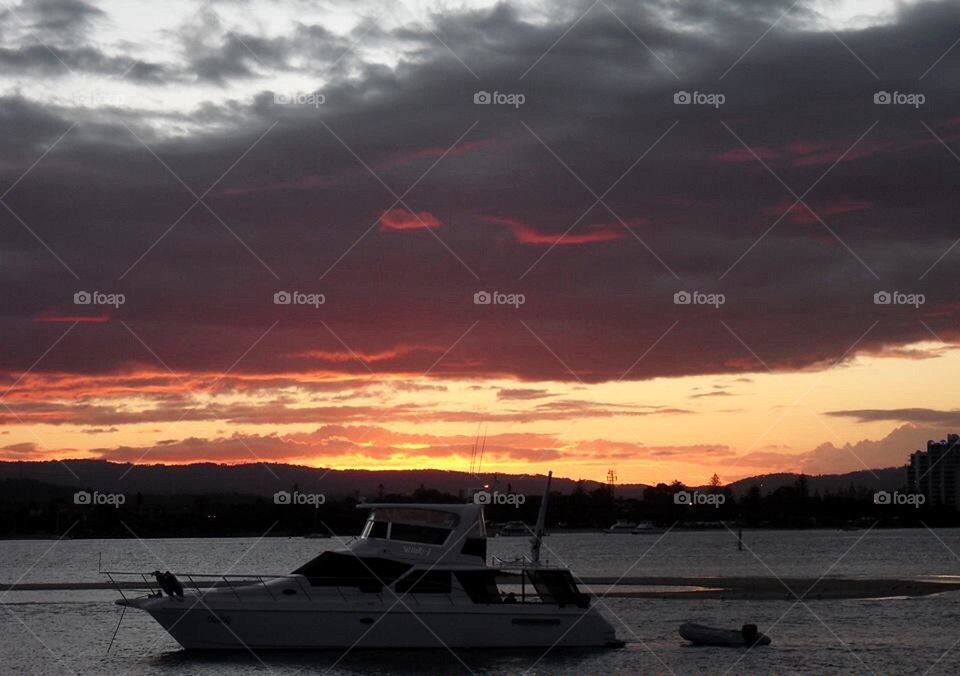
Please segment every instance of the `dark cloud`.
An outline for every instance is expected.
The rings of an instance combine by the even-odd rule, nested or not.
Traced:
[[[860,422],[888,422],[909,423],[922,426],[933,426],[945,429],[952,429],[960,427],[960,410],[940,410],[925,408],[908,408],[904,409],[869,409],[830,411],[826,415],[852,418]]]
[[[528,388],[502,388],[497,393],[498,400],[523,400],[538,399],[551,396],[555,396],[544,389]]]
[[[561,421],[576,418],[601,418],[688,414],[687,410],[653,406],[636,406],[580,400],[559,400],[535,405],[528,409],[467,410],[452,404],[427,405],[402,401],[402,394],[413,389],[397,387],[388,403],[373,403],[353,400],[357,392],[347,391],[341,395],[323,397],[320,404],[304,404],[292,395],[256,400],[252,403],[234,403],[215,397],[208,403],[194,396],[193,392],[207,393],[210,389],[184,383],[179,391],[160,391],[138,390],[131,384],[128,390],[116,389],[108,397],[106,391],[88,394],[69,401],[55,399],[56,387],[45,392],[35,389],[24,395],[19,387],[0,412],[0,425],[32,424],[97,426],[101,427],[140,423],[214,421],[237,424],[361,423],[374,419],[384,422],[431,423],[525,423]],[[250,383],[249,389],[263,395],[265,385]],[[297,394],[309,394],[310,388],[296,389]],[[128,399],[134,394],[138,395],[135,406]]]
[[[92,4],[77,0],[31,0],[15,7],[7,5],[0,9],[0,24],[10,31],[26,30],[37,39],[58,39],[70,41],[83,34],[98,20],[106,16],[104,12]]]
[[[828,442],[806,452],[798,454],[781,453],[777,450],[752,452],[740,456],[735,464],[741,468],[754,466],[767,467],[767,471],[798,471],[813,475],[859,471],[871,468],[899,467],[905,465],[912,451],[924,448],[928,439],[940,439],[946,436],[945,430],[956,429],[953,425],[947,427],[907,424],[898,427],[880,439],[865,439],[857,442],[838,445]]]
[[[70,326],[49,317],[104,316],[108,321],[78,324],[36,367],[41,371],[104,374],[165,364],[179,373],[294,374],[317,368],[316,354],[341,355],[323,367],[358,378],[387,373],[582,381],[809,368],[930,338],[922,320],[946,341],[957,340],[955,250],[924,275],[955,240],[955,187],[960,165],[923,124],[955,149],[960,148],[959,51],[948,54],[922,81],[918,79],[954,42],[960,7],[943,1],[905,7],[892,23],[837,35],[880,76],[878,80],[801,5],[743,57],[789,2],[720,5],[608,4],[671,69],[666,68],[608,11],[597,5],[541,59],[568,24],[527,24],[509,7],[439,16],[434,27],[476,78],[422,25],[370,32],[373,43],[395,41],[405,56],[396,67],[361,62],[349,51],[350,67],[317,79],[323,105],[275,105],[270,76],[336,58],[340,44],[322,29],[303,26],[286,39],[223,33],[229,26],[210,16],[184,37],[182,61],[156,78],[198,77],[216,84],[260,76],[265,91],[252,102],[233,100],[155,116],[134,109],[92,121],[87,115],[3,200],[16,214],[0,209],[3,370],[23,371]],[[0,100],[0,184],[10,187],[79,114],[10,96]],[[765,234],[794,198],[729,130],[757,152],[798,196],[815,183],[808,202],[826,226],[800,207]],[[123,292],[128,301],[118,308],[75,307],[72,294],[84,289]],[[391,212],[429,214],[443,227],[381,229],[380,217]],[[879,90],[924,92],[924,108],[873,105]],[[927,301],[919,308],[873,304],[877,290],[924,293]],[[673,95],[678,90],[724,93],[724,106],[674,105]],[[673,304],[679,290],[725,294],[721,307]],[[525,94],[523,106],[473,104],[477,90]],[[324,305],[275,305],[279,290],[325,294]],[[525,295],[523,305],[475,305],[479,290]],[[48,56],[13,47],[22,69],[49,69]],[[120,67],[79,47],[74,63],[94,70]],[[297,63],[307,41],[319,52]]]
[[[461,436],[438,436],[395,433],[379,427],[353,427],[327,426],[306,434],[276,435],[235,435],[208,439],[195,437],[162,442],[152,446],[135,447],[125,446],[92,449],[91,453],[97,458],[121,462],[179,462],[201,460],[233,463],[242,462],[292,460],[331,461],[343,456],[373,461],[385,461],[399,457],[419,456],[424,458],[464,461],[473,454],[474,441]],[[488,438],[485,445],[485,456],[491,461],[547,461],[561,459],[564,455],[553,448],[541,448],[535,445],[540,442],[554,442],[552,438],[526,434],[506,434]],[[419,447],[414,451],[403,446],[415,442]]]

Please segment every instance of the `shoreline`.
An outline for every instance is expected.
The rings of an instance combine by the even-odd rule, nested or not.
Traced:
[[[725,522],[729,529],[724,529],[724,522],[717,522],[717,526],[686,526],[679,524],[669,530],[669,534],[728,532],[732,529],[742,529],[743,533],[791,532],[840,532],[854,534],[871,528],[841,528],[834,526],[809,526],[790,528],[785,527],[739,526],[733,521]],[[212,539],[310,539],[327,540],[348,539],[358,536],[356,531],[342,534],[335,533],[330,537],[315,538],[309,533],[271,533],[266,536],[256,530],[248,533],[214,534],[175,534],[151,535],[145,540],[162,539],[184,539],[189,540]],[[68,541],[113,540],[133,540],[127,535],[111,533],[67,535],[51,533],[0,535],[1,542]],[[604,528],[553,528],[544,533],[545,537],[553,535],[602,534],[612,537],[635,538],[639,541],[659,538],[667,533],[659,532],[646,534],[632,533],[610,533]],[[873,528],[873,532],[901,530],[913,531],[932,530],[960,530],[960,525],[938,525],[930,526],[907,523],[889,523],[877,522]],[[491,532],[487,538],[494,539],[529,538],[529,535],[501,535]]]
[[[933,581],[925,579],[790,578],[758,577],[670,577],[666,576],[617,578],[615,577],[580,577],[581,584],[589,587],[592,595],[610,598],[690,599],[717,600],[794,600],[798,597],[808,600],[876,599],[895,597],[918,597],[960,590],[960,580]],[[92,590],[147,590],[147,586],[140,582],[47,582],[35,583],[0,584],[0,591],[69,591]],[[198,583],[201,588],[221,586],[217,583]],[[617,589],[629,586],[633,589]]]

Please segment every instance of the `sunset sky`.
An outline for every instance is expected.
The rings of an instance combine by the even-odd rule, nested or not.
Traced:
[[[831,473],[902,465],[911,451],[960,428],[952,385],[960,379],[960,215],[960,5],[954,2],[789,0],[501,2],[101,1],[39,0],[0,5],[0,460],[99,458],[131,463],[284,462],[336,468],[468,468],[477,433],[487,435],[482,469],[603,480],[611,467],[623,482],[732,480],[775,470]]]

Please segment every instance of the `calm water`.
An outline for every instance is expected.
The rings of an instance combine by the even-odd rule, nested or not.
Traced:
[[[622,650],[543,654],[533,650],[494,655],[489,651],[411,651],[399,659],[395,653],[338,653],[187,656],[148,615],[128,610],[110,655],[105,652],[122,610],[111,603],[117,594],[105,591],[7,592],[0,615],[0,673],[58,674],[63,673],[199,674],[206,676],[249,672],[278,673],[385,674],[644,673],[717,674],[960,673],[960,647],[950,650],[960,638],[960,592],[921,598],[807,602],[807,606],[781,601],[607,599],[604,611],[628,646]],[[738,550],[730,532],[670,533],[650,550],[658,536],[559,534],[546,538],[547,558],[568,563],[579,575],[700,575],[819,576],[832,566],[831,577],[960,576],[960,560],[950,550],[960,553],[960,530],[937,530],[936,536],[927,530],[865,531],[747,532],[744,540],[756,555]],[[150,570],[160,567],[179,572],[286,573],[335,541],[273,538],[269,539],[130,540],[4,541],[0,541],[0,582],[29,582],[101,581],[96,565],[101,554],[105,570]],[[688,647],[675,632],[684,620],[734,627],[752,620],[773,637],[773,646],[752,651]],[[491,554],[506,556],[527,551],[525,538],[498,538],[490,541]]]

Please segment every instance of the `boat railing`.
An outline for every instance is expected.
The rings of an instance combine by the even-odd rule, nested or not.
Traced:
[[[314,599],[310,589],[317,593],[321,590],[335,590],[343,603],[348,604],[352,601],[344,592],[344,588],[357,591],[359,578],[352,579],[353,584],[347,583],[344,578],[320,577],[311,578],[298,575],[218,574],[178,573],[177,577],[185,589],[196,593],[198,599],[202,599],[212,590],[227,589],[240,601],[245,600],[241,592],[262,587],[266,594],[258,597],[261,601],[267,598],[275,602],[282,599],[268,583],[275,580],[291,580],[311,603]],[[126,602],[131,600],[125,592],[144,590],[154,597],[164,594],[163,590],[153,577],[153,573],[125,571],[101,571]],[[519,561],[504,561],[500,570],[520,573],[516,593],[508,593],[501,590],[500,603],[539,604],[544,601],[524,576],[522,571],[547,567],[541,562],[538,566],[525,559],[522,568]],[[466,592],[462,587],[454,587],[451,593],[442,594],[434,593],[424,594],[410,590],[403,592],[390,591],[389,596],[385,599],[386,589],[381,588],[376,594],[381,603],[388,602],[397,597],[417,607],[444,601],[452,606],[458,605],[457,597]],[[137,578],[139,582],[131,582],[122,578]],[[312,581],[329,583],[316,585]]]
[[[243,600],[241,591],[262,587],[273,602],[278,600],[276,590],[266,583],[275,580],[292,580],[308,601],[313,601],[310,588],[316,593],[322,589],[334,589],[345,604],[350,602],[343,589],[358,589],[361,581],[370,582],[369,578],[352,578],[314,577],[297,575],[223,574],[177,573],[176,576],[187,590],[193,591],[201,598],[212,590],[229,589],[239,602]],[[129,601],[126,591],[146,591],[152,596],[162,595],[163,591],[150,572],[116,571],[100,571],[110,582],[123,599]],[[405,592],[391,592],[390,597],[397,596],[419,606],[423,604],[422,594],[410,590]],[[453,594],[430,594],[424,595],[432,601],[442,597],[451,605],[457,605]],[[381,589],[376,593],[382,603],[385,599],[385,587],[390,587],[381,582]],[[529,594],[521,594],[517,602],[530,602],[523,598]],[[140,582],[131,582],[122,578],[137,578]],[[313,581],[322,582],[318,586]]]
[[[266,583],[276,580],[291,580],[308,600],[314,600],[309,590],[332,589],[336,590],[342,601],[349,602],[343,588],[356,589],[361,586],[360,582],[370,582],[369,578],[346,578],[291,575],[175,573],[185,588],[194,591],[200,597],[213,590],[228,589],[241,601],[240,592],[255,587],[262,587],[272,600],[278,600],[275,590]],[[119,571],[101,571],[125,600],[129,600],[123,591],[146,591],[153,595],[163,594],[163,590],[151,572]],[[123,579],[132,577],[140,581],[134,582]],[[377,593],[382,598],[382,589]]]
[[[508,571],[521,571],[535,569],[551,568],[555,567],[546,559],[542,559],[538,562],[534,562],[528,555],[521,555],[513,558],[505,558],[497,556],[493,556],[491,560],[491,566],[499,570]]]

